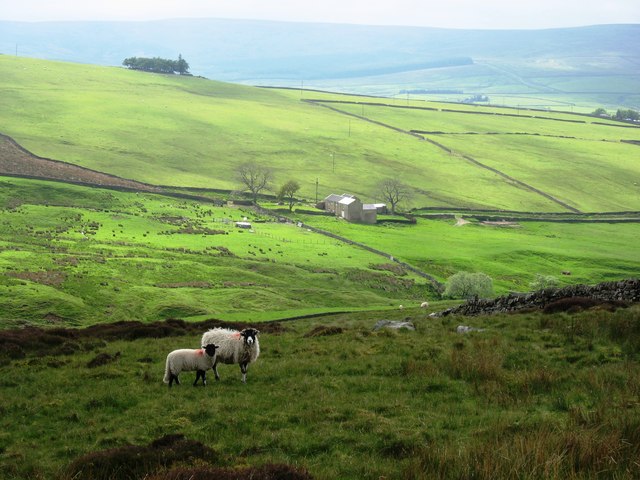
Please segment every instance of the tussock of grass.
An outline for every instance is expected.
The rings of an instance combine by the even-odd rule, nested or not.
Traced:
[[[197,346],[205,323],[191,330],[181,323],[148,326],[156,336],[129,336],[126,324],[76,330],[87,336],[60,339],[81,346],[64,356],[55,349],[61,344],[23,343],[23,358],[6,358],[0,369],[0,476],[6,479],[49,478],[95,455],[103,464],[118,465],[110,455],[132,446],[145,450],[156,438],[179,434],[216,452],[216,460],[208,463],[186,456],[156,470],[156,457],[149,458],[150,472],[207,475],[224,467],[222,474],[259,473],[261,466],[271,464],[319,479],[348,478],[571,478],[638,478],[640,407],[640,349],[629,348],[640,340],[638,306],[613,312],[598,310],[575,313],[503,315],[473,318],[473,325],[484,330],[463,335],[455,332],[461,318],[432,319],[418,309],[411,311],[359,312],[285,322],[261,324],[261,357],[251,368],[248,384],[242,385],[237,366],[219,366],[223,378],[202,389],[184,385],[170,390],[161,382],[166,354],[173,349]],[[372,331],[378,319],[408,319],[416,325],[416,332]],[[98,356],[113,358],[120,351],[118,360],[88,369],[86,364]]]
[[[151,442],[148,446],[124,446],[91,453],[80,457],[71,464],[63,475],[62,479],[90,478],[94,480],[112,480],[116,478],[124,480],[136,480],[176,464],[197,462],[220,463],[220,457],[215,451],[199,442],[186,439],[183,435],[168,435]]]
[[[258,467],[249,467],[232,469],[230,468],[208,468],[206,467],[186,469],[175,469],[164,473],[151,476],[148,480],[312,480],[313,478],[310,474],[303,470],[295,467],[281,464],[268,464]]]
[[[618,416],[618,424],[590,428],[572,426],[556,428],[543,425],[521,431],[508,427],[502,430],[496,429],[489,437],[475,438],[471,445],[460,448],[434,445],[421,450],[412,464],[403,473],[403,478],[410,479],[447,478],[475,478],[485,480],[500,478],[540,479],[555,479],[620,478],[631,479],[640,474],[640,450],[637,433],[640,429],[638,419],[629,420]]]

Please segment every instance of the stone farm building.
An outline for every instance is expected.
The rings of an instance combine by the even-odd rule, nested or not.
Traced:
[[[321,208],[326,211],[334,213],[337,216],[351,222],[360,222],[374,225],[377,221],[377,214],[386,212],[386,204],[363,204],[356,196],[348,194],[337,195],[332,193],[323,200]]]

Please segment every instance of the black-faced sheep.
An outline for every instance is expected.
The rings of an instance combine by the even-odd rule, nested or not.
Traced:
[[[220,379],[217,369],[217,363],[234,364],[239,364],[242,375],[242,382],[246,384],[246,379],[247,369],[249,364],[256,361],[260,352],[258,337],[259,331],[253,328],[247,328],[240,331],[223,328],[214,328],[204,333],[202,339],[202,344],[214,343],[219,346],[217,352],[215,361],[213,365],[216,380]]]
[[[206,369],[215,368],[216,352],[218,345],[208,342],[200,349],[181,349],[172,351],[167,355],[164,378],[163,381],[171,387],[174,381],[179,385],[180,383],[178,376],[182,371],[196,371],[196,378],[193,384],[195,387],[201,377],[203,384],[206,387]]]

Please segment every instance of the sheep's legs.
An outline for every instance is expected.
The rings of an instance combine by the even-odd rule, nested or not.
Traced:
[[[215,376],[215,378],[218,382],[220,379],[220,377],[217,370],[217,361],[213,366],[212,368],[214,372]]]
[[[196,377],[195,382],[194,380],[193,386],[197,386],[198,381],[201,377],[203,382],[203,386],[207,386],[206,377],[206,371],[204,370],[197,370]]]
[[[169,384],[169,388],[171,388],[174,381],[175,381],[176,385],[180,385],[180,382],[178,378],[178,375],[171,373],[170,375]]]
[[[240,366],[242,374],[242,382],[245,383],[246,383],[247,365],[247,363],[241,363]]]

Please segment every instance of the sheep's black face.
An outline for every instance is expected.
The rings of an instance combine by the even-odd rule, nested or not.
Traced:
[[[205,351],[205,352],[208,356],[213,357],[215,354],[216,349],[220,346],[213,344],[209,344],[203,347]]]
[[[250,346],[254,344],[257,340],[257,337],[259,333],[259,331],[253,328],[249,328],[242,330],[241,335],[244,338],[245,344]]]

